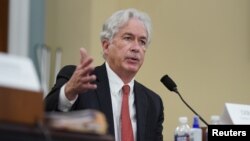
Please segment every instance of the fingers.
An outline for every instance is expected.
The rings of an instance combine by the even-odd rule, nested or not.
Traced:
[[[81,63],[85,60],[88,55],[86,49],[84,48],[80,48],[80,63]]]
[[[76,96],[75,95],[80,93],[85,92],[92,89],[96,89],[97,87],[97,85],[93,83],[96,79],[96,76],[92,74],[92,72],[94,69],[93,65],[92,67],[93,59],[93,58],[88,55],[86,49],[82,48],[80,48],[80,63],[77,67],[75,71],[70,79],[67,84],[67,90],[66,94],[68,95],[67,98],[71,98]]]
[[[96,76],[94,75],[87,75],[85,76],[80,78],[80,83],[85,84],[89,83],[93,83],[96,79]]]
[[[94,83],[92,83],[96,80],[96,76],[92,74],[93,75],[82,75],[82,73],[83,73],[81,69],[77,70],[76,70],[70,79],[67,83],[66,87],[65,88],[65,92],[66,96],[69,100],[73,100],[76,96],[78,94],[85,92],[89,90],[92,90],[97,88],[97,85]]]
[[[86,49],[84,48],[80,48],[80,64],[82,64],[81,67],[83,67],[83,68],[89,65],[93,62],[93,58],[88,55]]]
[[[82,85],[82,90],[93,90],[97,88],[97,85],[93,83],[86,83]],[[84,92],[86,91],[81,91]]]
[[[93,58],[89,56],[87,56],[79,65],[79,67],[84,68],[90,66],[92,66],[93,60]]]
[[[92,67],[93,59],[93,58],[88,55],[86,49],[84,48],[80,48],[80,57],[81,55],[80,59],[80,63],[77,67],[77,71],[78,70],[80,71],[82,76],[86,75],[91,74],[91,73],[94,69],[93,65]]]

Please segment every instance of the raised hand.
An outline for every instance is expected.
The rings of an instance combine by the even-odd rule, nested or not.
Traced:
[[[92,90],[97,88],[96,84],[90,83],[96,80],[96,76],[90,73],[94,70],[94,67],[92,66],[93,58],[88,55],[86,49],[82,48],[80,48],[80,56],[81,54],[80,62],[79,66],[78,64],[75,71],[70,79],[67,83],[65,87],[65,94],[68,99],[71,100],[75,99],[78,94],[85,92],[89,90]]]

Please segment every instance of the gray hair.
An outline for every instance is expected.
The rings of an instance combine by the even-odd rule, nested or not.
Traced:
[[[151,40],[151,34],[152,30],[151,25],[151,20],[149,16],[145,13],[144,13],[132,8],[128,8],[130,9],[121,10],[114,13],[111,17],[107,19],[105,23],[103,24],[102,31],[100,34],[100,37],[101,41],[107,40],[111,41],[116,33],[118,32],[120,27],[121,27],[129,21],[130,19],[135,18],[136,18],[141,21],[144,25],[146,29],[147,33],[147,43],[146,45],[148,46]]]

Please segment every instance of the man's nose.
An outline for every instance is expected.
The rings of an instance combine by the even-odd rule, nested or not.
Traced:
[[[132,45],[131,48],[133,51],[138,51],[141,47],[141,45],[139,41],[137,40],[135,40]]]

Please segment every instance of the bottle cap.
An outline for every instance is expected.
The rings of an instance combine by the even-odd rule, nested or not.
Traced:
[[[188,122],[188,118],[184,116],[183,117],[179,117],[179,122],[182,123],[187,123]]]
[[[199,123],[199,118],[196,114],[193,119],[193,128],[200,128]]]
[[[212,115],[211,118],[211,124],[219,124],[220,120],[220,116],[216,115]]]

